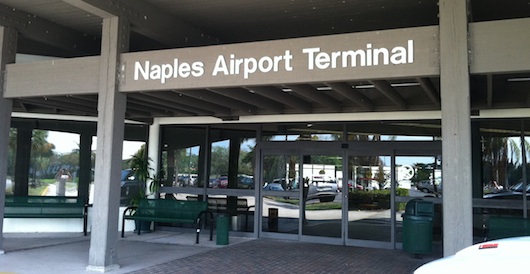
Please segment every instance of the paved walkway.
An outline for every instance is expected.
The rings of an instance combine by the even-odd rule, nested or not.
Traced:
[[[374,273],[410,274],[419,266],[434,259],[434,257],[428,257],[424,259],[415,259],[410,255],[401,251],[339,246],[266,239],[258,239],[219,249],[209,251],[204,253],[175,260],[133,272],[134,274],[147,273],[252,273],[361,273],[366,274]]]
[[[420,265],[437,258],[437,255],[429,255],[422,259],[416,259],[411,255],[400,250],[390,250],[340,246],[267,239],[253,239],[238,237],[230,237],[228,246],[216,245],[215,238],[211,243],[204,232],[199,245],[194,244],[194,233],[186,233],[158,231],[140,236],[130,233],[123,239],[119,239],[117,254],[120,268],[109,273],[220,273],[361,273],[409,274]],[[76,233],[70,234],[9,234],[4,234],[4,249],[6,253],[0,256],[0,273],[15,273],[19,274],[46,273],[60,274],[65,273],[95,273],[85,271],[88,264],[89,238]]]

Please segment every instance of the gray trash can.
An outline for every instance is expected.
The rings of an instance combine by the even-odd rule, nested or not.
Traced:
[[[406,206],[405,213],[402,215],[403,219],[403,249],[408,252],[416,255],[432,253],[432,238],[433,230],[432,226],[434,213],[434,204],[429,201],[425,201],[421,199],[413,199],[408,202]]]

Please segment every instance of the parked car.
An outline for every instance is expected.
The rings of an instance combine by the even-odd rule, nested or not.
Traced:
[[[490,193],[484,194],[483,197],[485,199],[492,199],[511,200],[522,200],[522,196],[523,194],[522,192],[512,191],[498,191],[500,192]],[[530,192],[527,192],[526,197],[527,195],[527,199],[530,198]]]
[[[528,273],[528,269],[524,264],[520,263],[526,261],[530,247],[530,237],[515,237],[479,243],[463,249],[454,255],[432,261],[422,266],[415,270],[414,274],[471,273],[491,274],[506,273],[514,274],[521,273]]]
[[[523,187],[524,185],[522,181],[519,181],[519,182],[513,185],[508,188],[510,191],[521,192],[523,192]],[[526,191],[527,193],[530,192],[530,184],[527,183],[526,187]]]
[[[137,177],[131,169],[126,169],[121,171],[121,190],[120,205],[129,205],[132,199],[136,197],[139,193],[140,189],[144,187]]]
[[[195,174],[179,174],[177,177],[177,184],[180,186],[194,186],[197,179],[197,175]]]
[[[324,176],[313,176],[313,178],[306,183],[305,187],[307,187],[307,200],[318,199],[322,202],[329,202],[333,201],[339,192],[338,185],[336,181],[329,178],[325,178]],[[273,185],[268,188],[276,188],[273,190],[280,190],[280,189],[277,185],[281,186],[281,190],[296,190],[299,189],[300,185],[296,179],[292,180],[288,180],[284,178],[280,178],[278,179],[274,179],[273,182],[265,185],[264,189],[269,185]]]
[[[238,175],[238,188],[254,189],[254,181],[253,176],[246,175],[242,174]]]
[[[353,180],[349,180],[348,183],[348,187],[350,191],[359,190],[364,190],[364,186],[360,184],[355,183]]]
[[[224,175],[222,175],[216,178],[210,178],[209,184],[211,188],[227,188],[228,186],[228,176]]]
[[[307,197],[308,200],[313,199],[318,199],[322,202],[330,202],[335,200],[336,195],[338,195],[338,187],[336,181],[326,177],[322,176],[314,176],[309,183]]]
[[[263,190],[272,191],[284,191],[284,189],[280,183],[268,183],[264,185]]]
[[[416,184],[416,188],[420,191],[427,193],[442,193],[442,183],[434,184],[429,180],[423,180],[425,181],[421,181]]]

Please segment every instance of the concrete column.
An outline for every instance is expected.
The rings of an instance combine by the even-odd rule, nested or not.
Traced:
[[[7,176],[8,151],[9,147],[9,134],[11,121],[12,105],[12,100],[3,98],[4,90],[5,68],[6,64],[15,63],[16,47],[18,33],[14,29],[2,27],[0,26],[0,96],[0,172],[0,254],[4,254],[3,245],[3,226],[6,182]]]
[[[129,23],[120,17],[103,18],[100,81],[98,103],[97,146],[96,156],[94,200],[90,247],[89,254],[89,264],[86,270],[104,272],[119,268],[117,262],[119,226],[118,222],[120,197],[120,178],[122,162],[122,157],[126,103],[126,95],[118,92],[118,70],[120,53],[128,49]]]
[[[471,143],[470,98],[468,58],[468,44],[467,1],[461,0],[440,0],[439,4],[440,32],[440,75],[442,118],[442,166],[444,190],[443,197],[443,235],[444,256],[454,255],[459,250],[472,244],[472,194]]]

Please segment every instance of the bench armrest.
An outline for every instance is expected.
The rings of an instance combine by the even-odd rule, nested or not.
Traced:
[[[128,206],[123,212],[123,217],[127,216],[131,216],[138,207],[136,206]],[[128,215],[125,213],[129,212],[129,214]]]

